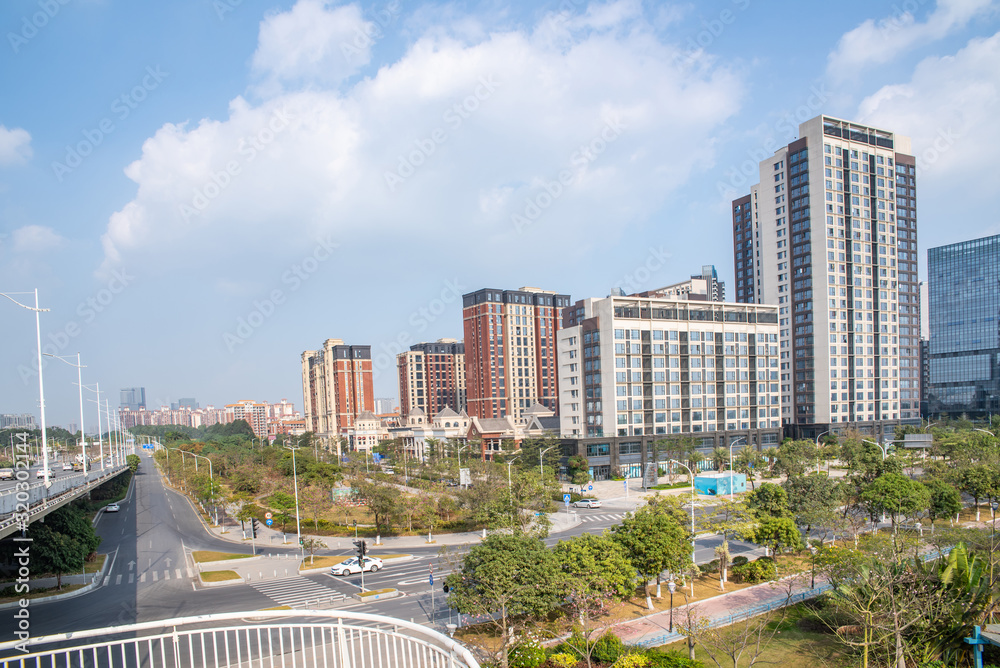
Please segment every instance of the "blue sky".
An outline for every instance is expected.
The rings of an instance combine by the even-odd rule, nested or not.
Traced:
[[[719,0],[694,3],[615,2],[455,3],[191,0],[147,4],[114,0],[13,0],[0,5],[0,292],[40,290],[43,341],[51,353],[83,356],[85,385],[99,382],[116,404],[120,387],[144,386],[152,408],[193,395],[202,405],[287,398],[302,408],[299,355],[330,337],[374,346],[377,397],[397,394],[392,360],[401,345],[462,335],[460,294],[483,287],[539,286],[579,297],[604,296],[615,286],[641,290],[677,281],[713,263],[727,282],[733,276],[729,200],[746,193],[768,148],[794,139],[798,121],[823,113],[865,122],[911,136],[919,162],[920,249],[1000,232],[995,151],[1000,142],[1000,0],[852,1],[837,4]],[[0,412],[38,412],[34,317],[8,302],[0,311]],[[78,422],[74,369],[52,361],[44,369],[49,423]]]

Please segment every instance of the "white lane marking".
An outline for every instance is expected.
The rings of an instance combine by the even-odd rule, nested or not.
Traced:
[[[120,574],[119,573],[116,577],[115,585],[120,585],[122,580],[122,575]]]
[[[140,583],[144,583],[146,580],[146,574],[147,573],[143,572],[140,577]]]
[[[133,584],[134,582],[134,573],[130,573],[129,576],[129,584]]]
[[[175,579],[181,579],[182,577],[181,571],[178,567],[178,569],[175,569]]]
[[[170,571],[168,570],[164,570],[164,580],[169,580],[170,578]]]
[[[152,578],[154,582],[157,582],[158,580],[157,572],[153,570],[152,574]]]

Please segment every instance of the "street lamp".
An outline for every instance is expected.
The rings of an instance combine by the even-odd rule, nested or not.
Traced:
[[[677,460],[670,459],[672,460],[668,460],[671,464],[675,463],[685,468],[691,477],[691,529],[692,537],[691,541],[692,545],[692,567],[695,563],[695,521],[694,516],[695,486],[694,482],[695,476],[691,468]],[[691,582],[692,598],[694,595],[694,579],[692,576]]]
[[[196,473],[198,470],[198,465],[197,463],[199,458],[203,458],[207,460],[210,468],[210,480],[211,490],[214,496],[215,492],[213,468],[211,459],[207,456],[199,455],[195,453],[183,450],[179,450],[182,455],[182,460],[184,454],[192,455],[195,459],[196,467]],[[217,505],[213,503],[214,524],[218,525]]]
[[[729,443],[730,456],[730,482],[729,486],[730,492],[729,491],[730,500],[733,500],[733,467],[733,446],[739,441],[746,441],[746,437],[741,436],[734,439]]]
[[[97,400],[89,400],[97,403],[98,429],[98,441],[100,456],[101,468],[102,474],[104,469],[103,432],[101,418],[100,398],[99,383],[95,383],[95,387],[83,386],[84,388],[97,394]]]
[[[978,428],[974,428],[974,431],[977,431],[989,434],[993,437],[996,438],[996,434],[995,434],[991,431],[984,429]]]
[[[673,595],[676,589],[676,584],[672,577],[667,583],[668,589],[670,593],[670,613],[669,632],[673,632]]]
[[[814,545],[808,545],[812,556],[811,573],[811,585],[810,589],[815,589],[815,558],[817,551],[817,547]]]
[[[540,476],[544,482],[543,462],[543,458],[545,453],[552,449],[558,446],[552,446],[541,451],[539,455],[540,465]]]
[[[80,363],[80,353],[76,353],[77,362],[75,365],[68,361],[66,357],[45,353],[46,356],[52,357],[60,360],[69,365],[77,368],[78,372],[78,386],[80,414],[81,448],[81,455],[83,459],[83,472],[85,477],[87,473],[86,443],[84,425],[83,397],[82,392],[83,388],[82,381],[82,368],[86,367]]]
[[[513,504],[512,486],[511,473],[511,465],[522,455],[518,454],[507,462],[508,472],[508,492],[511,502],[511,528],[513,529],[514,522],[513,517],[513,511],[514,513]]]
[[[817,473],[818,475],[820,472],[820,437],[826,434],[829,434],[831,430],[826,430],[817,435],[815,441],[816,451]]]
[[[304,549],[302,545],[299,511],[299,503],[297,483],[297,474],[295,452],[300,447],[289,445],[285,445],[287,449],[291,450],[293,458],[293,481],[295,497],[296,511],[296,519],[297,537],[299,542],[302,558],[304,558]],[[364,565],[362,561],[361,566],[363,571]]]
[[[43,477],[45,488],[51,487],[47,442],[42,363],[41,339],[40,334],[40,312],[49,311],[49,309],[41,309],[38,305],[38,292],[36,288],[33,293],[35,298],[35,307],[28,306],[19,302],[6,293],[0,293],[4,297],[21,307],[35,313],[36,325],[37,360],[38,365],[40,414],[42,438]],[[33,294],[25,292],[15,292],[16,295]]]
[[[874,441],[866,439],[862,439],[861,438],[862,442],[873,444],[878,447],[882,454],[882,461],[884,462],[887,456],[886,449],[880,444]],[[881,519],[881,523],[885,523],[885,516],[883,512]]]

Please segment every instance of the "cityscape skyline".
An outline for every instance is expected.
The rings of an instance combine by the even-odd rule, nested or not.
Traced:
[[[548,285],[578,299],[657,289],[714,264],[733,296],[730,202],[757,181],[758,164],[795,139],[799,122],[827,114],[911,136],[920,193],[919,279],[926,280],[926,250],[996,234],[991,152],[999,131],[990,121],[1000,89],[1000,37],[995,2],[967,0],[914,3],[912,16],[892,3],[848,2],[843,13],[820,19],[819,8],[791,5],[774,8],[729,1],[687,6],[571,2],[549,7],[514,2],[502,11],[484,4],[433,15],[430,5],[330,4],[318,0],[237,6],[221,15],[192,0],[140,9],[101,2],[60,5],[44,26],[26,33],[37,5],[0,7],[0,22],[11,36],[0,76],[9,90],[23,91],[0,109],[0,292],[39,291],[43,345],[59,356],[81,354],[84,385],[98,383],[109,398],[135,384],[146,388],[149,407],[168,406],[192,395],[214,406],[250,396],[302,399],[296,357],[329,336],[371,345],[375,396],[397,395],[396,355],[423,341],[462,337],[462,295],[483,286]],[[32,315],[6,302],[0,345],[0,407],[5,413],[38,415]],[[75,369],[47,363],[45,379],[47,422],[60,425],[79,421]],[[202,36],[191,49],[165,36],[186,31]],[[392,294],[392,309],[377,309],[373,294]],[[553,78],[566,86],[551,95],[544,82]]]

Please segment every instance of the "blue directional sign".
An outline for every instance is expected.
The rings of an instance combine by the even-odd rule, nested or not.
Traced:
[[[266,525],[270,527],[273,523],[273,520],[271,519],[266,519],[265,522]]]
[[[593,489],[593,485],[588,485],[587,489],[589,490],[587,491],[592,491]]]
[[[429,577],[429,585],[432,586],[433,586],[434,582],[434,579],[433,572],[430,572]]]
[[[570,494],[565,494],[564,493],[563,498],[564,503],[569,504],[570,502],[571,497]]]
[[[378,463],[379,462],[383,459],[383,455],[379,453],[374,453],[372,454],[374,462]]]

